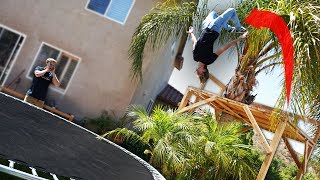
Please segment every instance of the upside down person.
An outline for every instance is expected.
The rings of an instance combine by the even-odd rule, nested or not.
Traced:
[[[220,55],[232,46],[242,39],[245,39],[248,33],[246,29],[241,25],[238,17],[234,8],[230,8],[220,15],[213,11],[209,14],[203,22],[203,28],[200,37],[198,41],[193,33],[193,27],[190,27],[187,33],[191,35],[191,38],[193,42],[193,57],[195,61],[199,62],[196,72],[199,77],[201,83],[205,83],[209,77],[209,73],[207,67],[209,65],[213,63],[218,57]],[[224,46],[215,52],[213,52],[213,45],[215,41],[218,37],[223,27],[229,32],[234,33],[244,33],[236,39],[228,43]],[[236,27],[233,27],[227,24],[230,19]]]

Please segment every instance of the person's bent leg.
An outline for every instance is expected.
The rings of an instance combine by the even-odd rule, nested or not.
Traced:
[[[227,24],[229,20],[232,20],[236,29],[241,29],[242,27],[242,25],[241,25],[238,17],[234,8],[228,8],[228,9],[215,19],[213,21],[213,27],[212,25],[211,29],[216,31],[220,33],[222,29],[222,27],[226,28],[229,32],[231,27],[232,26],[228,26]]]

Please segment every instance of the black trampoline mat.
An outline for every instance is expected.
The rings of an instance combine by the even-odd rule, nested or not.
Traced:
[[[76,179],[102,180],[103,179],[135,179],[139,180],[150,179],[154,179],[149,169],[132,156],[126,153],[117,147],[103,140],[97,139],[95,135],[43,110],[38,109],[4,94],[0,93],[0,156],[19,162],[25,162],[25,164],[42,170],[62,176],[72,177]]]

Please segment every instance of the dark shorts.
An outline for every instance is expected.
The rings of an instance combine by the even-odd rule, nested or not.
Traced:
[[[212,54],[205,56],[207,57],[201,57],[201,54],[199,54],[193,50],[193,57],[195,61],[200,62],[206,65],[209,65],[213,63],[218,57],[219,56],[215,53],[210,53]]]
[[[204,63],[204,64],[208,65],[213,63],[218,57],[218,55],[214,53],[213,52],[213,45],[216,39],[218,38],[219,34],[218,32],[205,28],[202,32],[199,39],[196,44],[195,48],[193,51],[193,57],[195,61]]]

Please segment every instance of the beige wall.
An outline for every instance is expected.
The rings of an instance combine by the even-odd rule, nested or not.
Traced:
[[[69,52],[81,58],[81,61],[65,94],[50,90],[48,99],[55,99],[57,108],[69,113],[75,114],[76,117],[91,116],[95,116],[103,110],[113,110],[117,115],[121,115],[131,101],[136,88],[136,84],[132,83],[129,76],[130,65],[127,54],[132,35],[142,16],[148,12],[153,6],[156,0],[148,1],[140,0],[136,0],[134,5],[125,24],[123,25],[85,10],[87,0],[2,0],[0,3],[0,23],[11,28],[24,33],[27,37],[23,46],[16,60],[13,68],[6,82],[10,82],[14,78],[24,69],[27,71],[22,75],[22,80],[18,87],[17,92],[24,93],[29,87],[32,81],[25,76],[33,62],[42,42],[48,43],[61,49]]]

